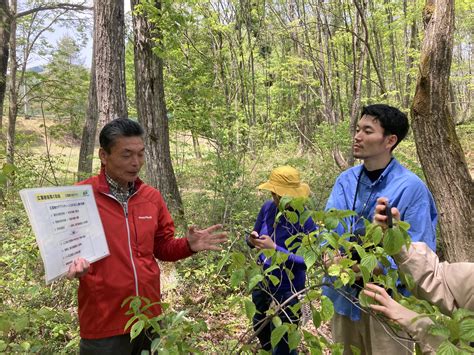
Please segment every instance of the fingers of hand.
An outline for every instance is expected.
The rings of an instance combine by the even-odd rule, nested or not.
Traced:
[[[383,305],[371,304],[370,307],[373,310],[377,312],[379,312],[383,314],[387,315],[387,308],[384,306]]]
[[[213,232],[223,228],[222,224],[217,224],[212,226],[211,226],[203,230],[203,232],[209,233],[213,233]]]
[[[377,204],[380,205],[387,205],[388,203],[388,199],[385,197],[379,197],[377,200]]]

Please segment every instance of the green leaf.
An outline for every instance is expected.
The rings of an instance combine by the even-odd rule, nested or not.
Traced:
[[[350,276],[347,272],[341,272],[340,277],[339,275],[340,279],[344,285],[347,285],[350,281],[351,277]]]
[[[370,304],[378,304],[373,300],[374,299],[367,296],[362,292],[360,292],[359,295],[359,301],[361,306],[366,307],[368,308]]]
[[[267,275],[269,274],[276,269],[278,269],[281,267],[278,265],[271,265],[269,268],[265,269],[264,274]]]
[[[387,254],[391,256],[399,253],[404,243],[403,233],[397,228],[395,226],[394,228],[390,228],[388,229],[384,238],[383,246]]]
[[[464,340],[469,342],[474,340],[474,319],[465,319],[463,320],[462,320],[459,326],[460,328],[460,338]]]
[[[365,284],[370,281],[371,275],[369,271],[365,266],[361,265],[359,265],[360,272],[361,272],[364,284]]]
[[[302,225],[303,226],[311,216],[311,214],[312,214],[310,210],[304,210],[303,213],[301,213],[299,220],[300,225]]]
[[[304,261],[307,268],[308,269],[310,269],[315,263],[317,259],[317,256],[315,252],[311,250],[307,250],[309,251],[305,253],[304,257]]]
[[[289,332],[288,337],[288,343],[289,349],[290,351],[297,348],[301,341],[301,336],[300,332],[296,329],[296,330]]]
[[[363,247],[357,244],[355,244],[354,247],[356,250],[361,259],[366,256],[367,253]],[[353,253],[356,251],[350,251]]]
[[[439,324],[434,324],[430,326],[428,330],[429,333],[435,336],[445,338],[443,339],[448,339],[450,335],[450,332],[448,328]]]
[[[252,320],[256,312],[256,307],[254,303],[250,300],[249,299],[245,299],[244,302],[246,315],[249,320]]]
[[[320,312],[315,309],[313,309],[312,314],[312,319],[314,327],[317,328],[320,326],[322,321],[321,312]]]
[[[382,239],[383,235],[383,231],[381,227],[379,226],[377,226],[373,231],[372,236],[371,234],[373,244],[375,245],[379,245]]]
[[[408,222],[402,221],[398,221],[398,226],[402,229],[406,231],[408,231],[410,227],[410,224]]]
[[[272,322],[275,327],[278,327],[282,325],[282,321],[280,317],[279,316],[275,316],[272,318]]]
[[[245,270],[243,269],[238,269],[233,272],[231,276],[231,285],[232,287],[236,287],[241,283],[245,276]]]
[[[328,274],[331,276],[339,276],[341,272],[341,265],[337,264],[332,264],[328,269]]]
[[[291,207],[300,213],[301,213],[304,211],[306,199],[305,197],[296,197],[298,198],[293,198],[290,204]]]
[[[463,318],[474,317],[474,312],[467,309],[461,308],[460,308],[455,311],[454,312],[452,316],[454,320],[458,321],[458,322],[462,320]]]
[[[333,317],[334,313],[334,307],[332,301],[327,297],[323,295],[321,298],[321,315],[322,319],[324,322],[328,321]]]
[[[441,343],[436,352],[437,355],[455,355],[459,354],[459,351],[457,347],[448,340],[446,340]]]
[[[232,264],[232,266],[236,268],[240,268],[245,267],[246,263],[246,258],[244,254],[239,252],[235,252],[231,254]],[[219,267],[218,270],[220,269]]]
[[[257,284],[263,280],[263,275],[259,274],[254,276],[250,279],[248,287],[251,291]]]
[[[366,254],[365,256],[361,258],[361,260],[360,265],[366,268],[369,272],[370,273],[374,270],[378,263],[377,260],[376,256],[372,254]]]
[[[279,206],[278,206],[280,211],[285,211],[287,206],[291,201],[294,198],[289,196],[288,196],[284,196],[280,198]]]
[[[306,293],[305,298],[305,300],[310,301],[312,301],[316,299],[321,295],[321,291],[319,290],[310,290]]]
[[[287,211],[289,210],[285,211],[285,215],[288,221],[292,224],[296,224],[298,221],[298,217],[297,213],[293,211]]]
[[[274,263],[279,265],[284,263],[288,260],[289,254],[288,254],[281,252],[276,252]]]
[[[273,329],[271,336],[271,344],[272,348],[275,348],[276,346],[280,341],[284,335],[288,330],[288,325],[284,324],[283,324]]]
[[[331,216],[324,219],[324,224],[325,226],[328,230],[332,230],[336,229],[339,224],[339,219]]]
[[[150,350],[152,354],[156,354],[161,342],[161,338],[157,337],[158,338],[154,338],[151,344],[151,346]]]
[[[337,233],[323,233],[322,236],[324,240],[326,240],[333,249],[338,249],[339,245],[339,235],[338,237]]]
[[[132,326],[130,334],[131,340],[135,339],[141,332],[143,330],[145,323],[143,320],[140,320],[137,322]]]
[[[126,324],[124,328],[124,330],[127,330],[135,320],[136,320],[140,317],[138,315],[134,315],[136,316],[131,317]]]
[[[13,164],[7,163],[5,163],[2,168],[2,172],[7,176],[12,174],[16,169],[16,168]]]
[[[291,236],[287,239],[285,240],[285,244],[287,248],[289,247],[296,238],[298,238],[298,235],[295,235]]]
[[[350,346],[351,350],[353,355],[361,355],[361,351],[357,346],[351,345]]]
[[[267,275],[267,278],[271,281],[274,286],[276,286],[280,283],[280,279],[274,275]]]
[[[410,290],[414,290],[416,284],[411,274],[405,273],[400,272],[400,278],[402,283]]]
[[[139,313],[142,302],[142,299],[141,301],[140,297],[135,297],[130,303],[130,308],[134,311],[135,315],[137,313]]]

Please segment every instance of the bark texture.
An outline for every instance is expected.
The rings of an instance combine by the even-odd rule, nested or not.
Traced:
[[[6,88],[6,76],[8,64],[9,50],[10,24],[10,14],[8,6],[8,0],[0,0],[0,132],[3,125],[3,105],[5,96]]]
[[[90,75],[90,79],[88,101],[88,107],[86,113],[86,119],[83,129],[78,166],[78,182],[92,175],[94,149],[95,145],[97,128],[99,116],[98,113],[98,107],[96,86],[95,63],[95,57],[96,45],[94,40],[93,47],[93,54]]]
[[[18,66],[16,52],[16,19],[12,17],[10,25],[10,37],[9,41],[10,49],[10,57],[9,68],[10,72],[9,89],[9,107],[8,120],[7,143],[6,161],[10,164],[14,165],[15,141],[15,136],[16,122],[18,107],[17,105],[18,101],[18,88],[16,82],[16,75]],[[17,7],[17,0],[12,0],[10,6],[10,13],[16,13]]]
[[[449,109],[449,80],[453,46],[454,20],[454,0],[434,0],[427,3],[423,12],[423,17],[426,29],[420,60],[420,71],[417,81],[416,90],[411,112],[418,156],[426,176],[427,183],[435,198],[438,210],[442,243],[446,257],[450,262],[469,261],[474,261],[474,236],[472,212],[474,193],[474,185],[466,164],[465,157],[455,131],[455,125]]]
[[[139,121],[145,130],[146,164],[147,175],[149,184],[160,190],[170,210],[179,214],[183,214],[182,202],[172,164],[169,143],[169,130],[163,80],[163,60],[152,52],[157,43],[160,34],[159,29],[152,23],[148,21],[144,12],[133,16],[135,72],[135,78],[136,102]],[[138,4],[139,0],[132,0],[132,9]],[[156,7],[160,6],[160,2],[155,2]]]
[[[95,30],[94,34],[95,48],[96,82],[99,122],[100,127],[112,120],[119,117],[124,118],[128,117],[126,102],[125,71],[125,47],[124,43],[125,39],[124,30],[124,2],[112,0],[99,0],[94,2],[94,22]]]

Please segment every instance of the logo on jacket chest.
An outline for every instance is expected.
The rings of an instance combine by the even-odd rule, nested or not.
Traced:
[[[152,216],[138,216],[138,219],[141,220],[151,220],[152,218]]]

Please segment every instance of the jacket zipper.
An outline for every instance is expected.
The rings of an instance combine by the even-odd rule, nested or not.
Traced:
[[[134,262],[132,249],[131,242],[131,236],[130,227],[128,219],[128,201],[135,193],[130,196],[129,197],[127,201],[123,204],[117,199],[112,195],[105,193],[103,193],[107,196],[115,200],[122,206],[124,213],[127,230],[127,237],[130,257],[134,278],[136,296],[139,296],[138,279],[136,267]]]

